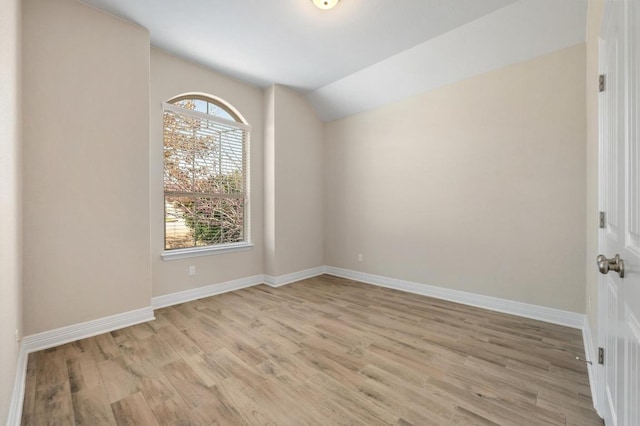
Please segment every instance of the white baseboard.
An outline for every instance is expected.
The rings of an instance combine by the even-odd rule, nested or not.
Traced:
[[[536,305],[488,296],[471,293],[407,281],[345,269],[327,266],[324,270],[327,274],[350,279],[366,283],[407,292],[451,301],[463,304],[537,320],[561,325],[578,329],[583,329],[585,315],[572,312]]]
[[[93,320],[32,335],[24,336],[22,343],[26,354],[71,342],[81,339],[90,337],[133,325],[139,324],[145,322],[155,319],[151,306],[94,320]]]
[[[153,297],[151,304],[154,309],[157,309],[191,301],[220,294],[245,288],[261,284],[265,284],[275,288],[298,281],[320,275],[325,272],[325,266],[314,268],[274,277],[269,275],[258,275],[192,289],[160,296]]]
[[[17,364],[16,374],[11,402],[10,403],[9,412],[7,422],[7,426],[16,426],[20,425],[21,421],[25,390],[26,380],[26,375],[28,355],[24,349],[24,346],[21,342],[20,346]]]
[[[155,297],[151,299],[152,308],[157,309],[212,296],[249,287],[264,283],[264,276],[262,274],[220,283],[169,294]]]
[[[587,363],[587,367],[592,399],[594,407],[599,416],[603,418],[603,411],[601,410],[598,377],[596,369],[599,367],[595,350],[596,346],[591,333],[589,322],[587,317],[585,316],[582,332],[583,336],[583,342],[585,349],[585,359],[591,363]]]
[[[319,267],[313,268],[288,274],[275,277],[267,275],[264,276],[264,283],[272,287],[278,287],[292,283],[301,280],[310,278],[324,274],[326,268],[324,265]]]

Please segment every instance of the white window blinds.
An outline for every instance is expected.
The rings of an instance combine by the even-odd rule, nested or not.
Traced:
[[[242,123],[235,122],[170,104],[164,104],[164,184],[165,206],[165,249],[198,247],[247,241],[245,228],[247,196],[247,149],[250,127]]]

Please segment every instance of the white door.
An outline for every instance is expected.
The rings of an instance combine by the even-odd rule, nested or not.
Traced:
[[[601,138],[600,145],[600,206],[605,215],[605,225],[600,234],[600,253],[608,259],[599,256],[600,282],[600,341],[604,351],[604,374],[603,405],[606,425],[640,426],[640,173],[640,0],[614,0],[607,3],[605,10],[602,34],[601,55],[601,70],[604,77],[604,90],[600,96]]]

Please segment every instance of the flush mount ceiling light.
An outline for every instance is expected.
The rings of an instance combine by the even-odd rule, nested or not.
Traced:
[[[332,8],[337,5],[337,3],[341,0],[312,0],[315,5],[319,8],[325,10],[331,9]]]

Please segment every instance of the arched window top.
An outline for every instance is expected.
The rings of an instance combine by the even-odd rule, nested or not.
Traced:
[[[167,103],[190,110],[215,116],[224,119],[240,123],[247,124],[245,120],[229,105],[225,102],[212,96],[191,93],[178,96],[169,100]]]

